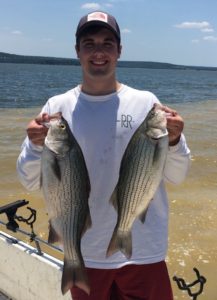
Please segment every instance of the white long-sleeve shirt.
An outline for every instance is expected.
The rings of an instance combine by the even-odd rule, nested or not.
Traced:
[[[91,188],[89,203],[92,221],[92,226],[85,234],[82,239],[81,248],[85,263],[87,267],[102,268],[117,268],[131,263],[142,264],[157,262],[165,259],[168,241],[168,201],[164,185],[164,180],[177,184],[184,180],[189,169],[190,153],[183,134],[178,144],[169,148],[164,173],[164,177],[154,197],[149,206],[144,225],[138,219],[133,223],[132,233],[133,253],[131,259],[127,260],[122,253],[118,252],[106,259],[106,252],[117,218],[117,214],[109,200],[118,180],[120,164],[124,152],[133,134],[142,122],[153,105],[160,101],[152,93],[134,89],[122,84],[121,88],[115,93],[103,96],[91,96],[83,93],[78,86],[64,94],[58,95],[49,99],[41,111],[50,114],[61,112],[68,123],[83,152],[90,178]],[[22,151],[17,161],[17,170],[20,181],[28,190],[40,189],[41,154],[44,147],[34,145],[27,137],[22,146]]]

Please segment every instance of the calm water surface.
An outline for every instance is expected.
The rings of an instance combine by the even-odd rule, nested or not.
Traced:
[[[171,279],[175,275],[179,277],[184,277],[186,281],[191,282],[196,279],[193,267],[198,268],[207,279],[203,295],[197,299],[217,300],[216,276],[217,264],[217,77],[216,72],[194,71],[155,70],[141,69],[118,69],[119,80],[137,88],[151,90],[158,96],[160,100],[167,103],[178,111],[185,118],[185,134],[192,152],[192,166],[188,177],[183,184],[176,186],[167,185],[170,202],[170,223],[169,248],[167,260]],[[0,64],[0,161],[1,165],[0,182],[0,205],[20,199],[25,199],[30,201],[29,205],[37,210],[37,220],[35,226],[35,232],[42,238],[47,239],[47,217],[41,192],[27,192],[18,181],[16,174],[16,159],[19,154],[21,144],[25,136],[25,129],[29,121],[40,112],[40,108],[50,96],[61,93],[79,83],[81,73],[78,67]],[[186,300],[191,299],[187,294],[178,290],[176,284],[172,281],[175,300]],[[23,216],[29,216],[28,210],[24,208],[18,211]],[[22,228],[27,229],[21,223]],[[4,229],[0,225],[0,230]]]

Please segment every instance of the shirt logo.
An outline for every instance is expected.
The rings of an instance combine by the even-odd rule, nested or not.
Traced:
[[[134,122],[132,116],[130,115],[126,115],[122,114],[121,117],[121,119],[116,121],[119,122],[120,122],[121,126],[121,127],[128,128],[132,129],[132,123]]]

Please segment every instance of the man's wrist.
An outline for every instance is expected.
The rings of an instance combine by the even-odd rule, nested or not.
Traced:
[[[169,146],[174,146],[178,144],[180,140],[181,136],[182,135],[179,136],[175,139],[171,141],[169,141]]]

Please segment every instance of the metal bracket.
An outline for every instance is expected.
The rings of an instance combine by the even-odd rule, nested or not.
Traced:
[[[19,227],[18,223],[15,221],[16,217],[16,215],[15,215],[18,208],[23,206],[29,203],[28,201],[24,200],[18,200],[16,201],[11,203],[4,206],[0,207],[0,214],[4,213],[6,214],[8,219],[8,223],[6,225],[7,229],[12,231],[15,232],[16,232]]]
[[[174,282],[175,280],[180,290],[182,290],[187,291],[189,296],[192,297],[193,300],[197,300],[197,298],[203,291],[204,285],[206,282],[207,281],[205,277],[200,275],[200,274],[197,268],[193,268],[197,276],[197,279],[191,283],[187,284],[183,278],[179,278],[175,276],[173,278]],[[198,285],[198,290],[197,292],[193,292],[191,291],[191,287],[195,287],[193,286]]]
[[[43,254],[41,250],[39,242],[36,239],[36,235],[33,228],[33,225],[36,220],[36,210],[32,209],[33,208],[27,207],[27,208],[31,213],[29,217],[25,218],[21,216],[17,216],[16,213],[18,208],[28,204],[29,202],[25,200],[18,200],[14,202],[1,207],[0,208],[0,214],[3,213],[7,214],[8,222],[6,225],[6,228],[11,231],[16,232],[19,230],[19,224],[15,221],[18,220],[19,222],[23,222],[25,223],[31,227],[30,242],[34,241],[37,249],[37,253],[38,255],[42,255]]]
[[[8,219],[8,223],[6,223],[0,220],[0,224],[4,225],[8,229],[14,232],[19,232],[30,238],[30,242],[34,242],[37,249],[37,254],[39,255],[43,255],[43,252],[41,251],[40,244],[44,244],[52,249],[60,252],[63,253],[63,250],[60,248],[47,242],[40,238],[36,235],[33,229],[33,225],[36,220],[36,210],[32,209],[33,208],[27,207],[27,208],[31,213],[29,217],[25,218],[21,216],[17,216],[16,213],[17,209],[29,203],[28,201],[24,200],[18,200],[16,201],[11,203],[4,206],[0,207],[0,214],[4,213],[6,214]],[[19,229],[19,224],[14,220],[16,220],[20,222],[24,222],[31,227],[31,233],[29,233],[21,229]],[[11,238],[12,243],[18,243],[18,240]]]

